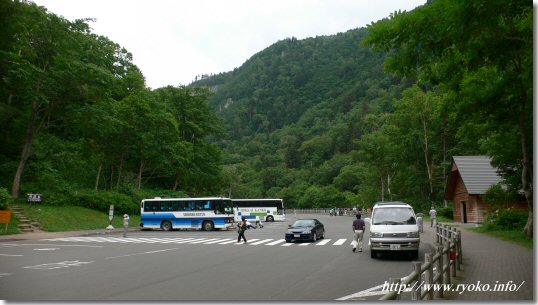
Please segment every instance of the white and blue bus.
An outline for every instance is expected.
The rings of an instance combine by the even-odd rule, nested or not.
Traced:
[[[205,197],[203,198],[164,198],[144,199],[141,203],[141,221],[140,226],[144,229],[161,229],[167,231],[174,229],[199,229],[207,231],[212,231],[216,229],[222,229],[226,230],[234,225],[234,213],[231,199],[227,198],[213,197]]]
[[[235,221],[239,221],[243,217],[250,221],[264,221],[268,222],[279,221],[285,221],[285,213],[284,204],[282,199],[232,199],[234,210]]]

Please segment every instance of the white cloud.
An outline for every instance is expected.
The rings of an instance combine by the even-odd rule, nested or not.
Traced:
[[[291,37],[301,39],[323,35],[330,35],[367,25],[384,17],[397,10],[410,10],[425,3],[425,0],[378,0],[374,2],[365,0],[203,0],[156,0],[152,1],[132,0],[35,0],[34,2],[45,7],[50,11],[71,20],[79,18],[97,18],[96,22],[90,24],[95,33],[106,36],[124,47],[133,54],[133,61],[142,71],[146,78],[148,86],[155,88],[168,85],[188,85],[197,74],[226,72],[238,67],[253,55],[279,40]]]

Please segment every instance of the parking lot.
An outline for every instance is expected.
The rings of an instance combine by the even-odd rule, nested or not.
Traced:
[[[112,300],[136,301],[161,300],[194,301],[326,301],[338,299],[381,284],[390,277],[401,277],[409,273],[411,265],[407,256],[386,256],[371,260],[367,245],[362,253],[352,253],[350,244],[353,236],[351,226],[353,218],[349,216],[309,215],[298,215],[288,214],[286,222],[265,223],[263,228],[246,231],[247,244],[237,244],[237,234],[234,230],[224,231],[143,231],[129,232],[126,239],[120,234],[108,234],[88,236],[58,236],[33,240],[10,241],[6,240],[0,242],[0,294],[3,299],[13,301],[56,301],[63,300],[78,301],[93,300],[97,301]],[[326,227],[326,237],[315,242],[287,243],[283,240],[288,224],[301,217],[317,217]],[[429,246],[423,242],[418,259],[423,259],[424,249]]]

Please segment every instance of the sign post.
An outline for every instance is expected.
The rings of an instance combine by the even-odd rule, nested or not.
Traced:
[[[114,217],[114,205],[110,205],[109,214],[109,222],[110,220],[109,224],[106,229],[109,230],[114,230],[114,227],[112,225],[112,221]]]
[[[32,207],[32,203],[36,202],[37,203],[43,202],[42,201],[42,194],[27,194],[27,200],[29,204],[30,207]]]
[[[4,223],[6,224],[5,229],[5,233],[7,233],[8,225],[11,221],[11,210],[0,210],[0,223]]]

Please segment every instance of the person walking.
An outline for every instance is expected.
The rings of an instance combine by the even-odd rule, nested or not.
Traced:
[[[246,218],[244,217],[242,217],[242,221],[238,224],[238,238],[237,243],[239,243],[242,237],[243,238],[245,245],[247,242],[246,238],[244,234],[244,233],[247,229],[247,225]]]
[[[354,234],[353,246],[353,250],[351,251],[355,252],[358,245],[359,249],[359,252],[362,252],[363,238],[365,228],[365,224],[364,220],[361,219],[361,214],[357,212],[356,217],[356,218],[353,222],[352,227]]]
[[[436,224],[437,224],[436,218],[437,212],[434,207],[435,206],[432,206],[430,212],[429,210],[429,214],[431,219],[431,227],[435,226],[433,225]]]

